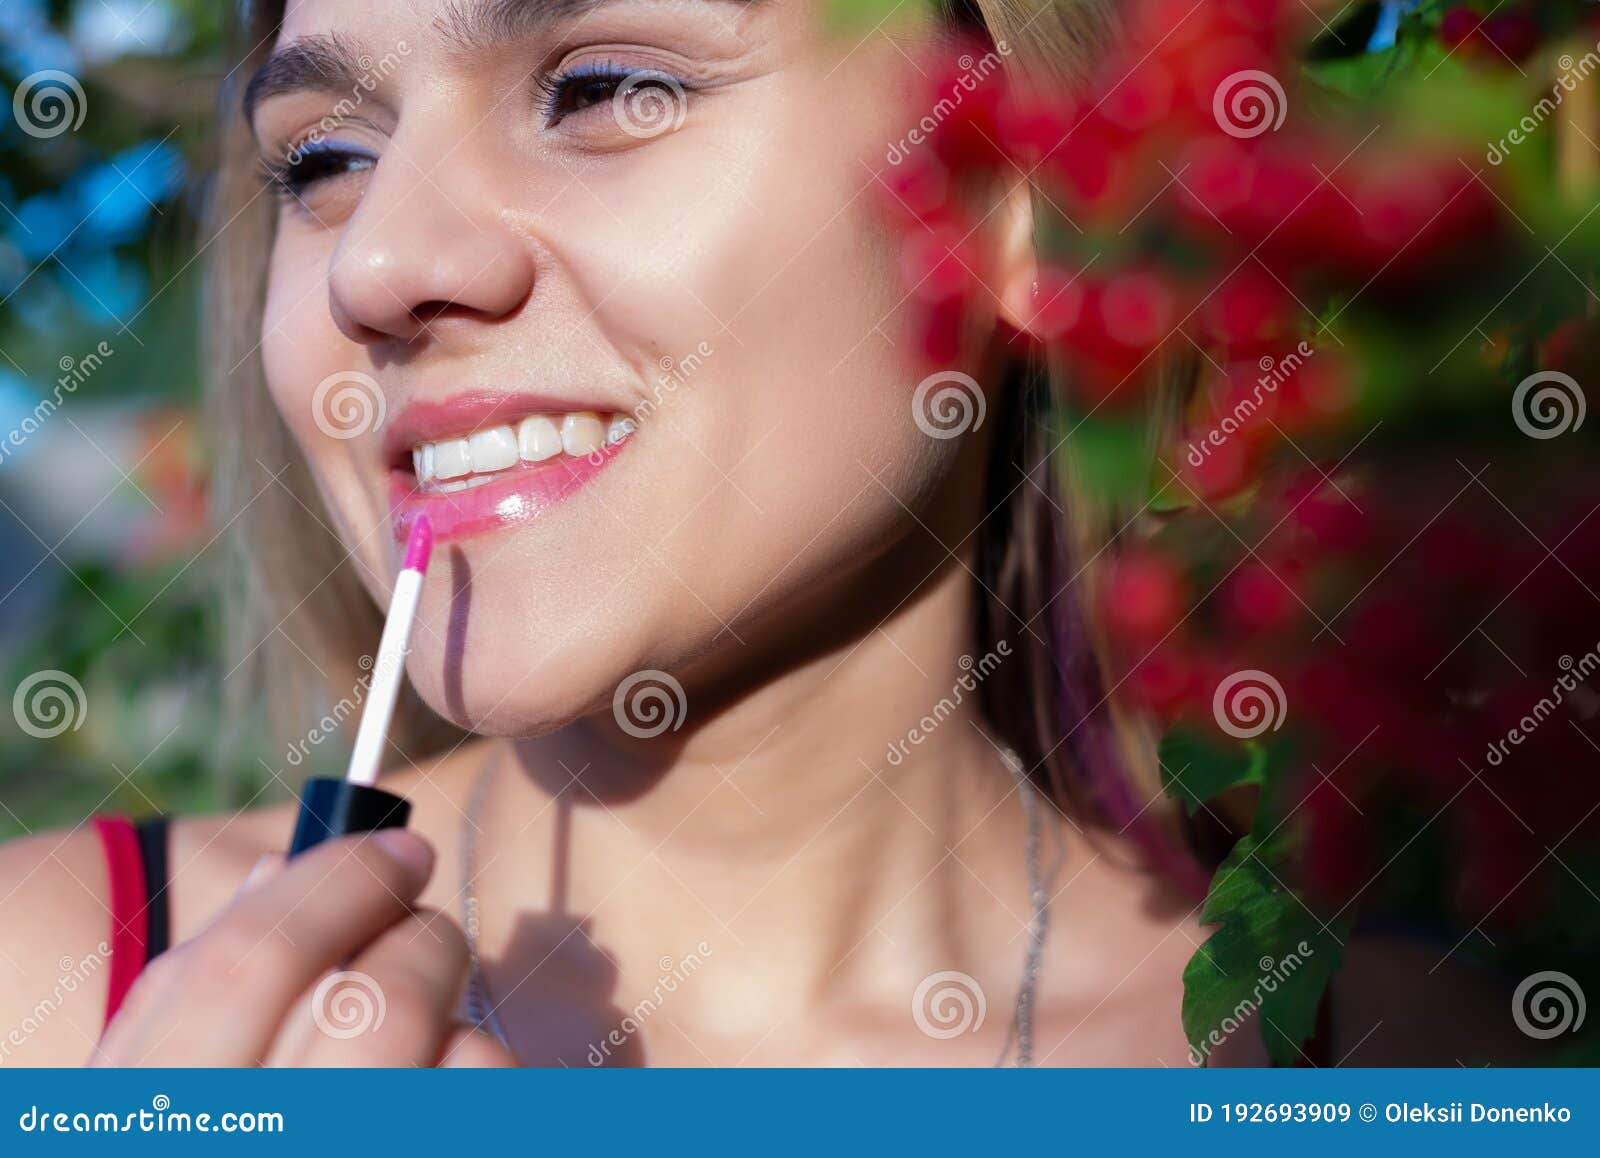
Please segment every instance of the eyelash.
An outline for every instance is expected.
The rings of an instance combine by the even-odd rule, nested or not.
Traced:
[[[612,98],[616,90],[631,78],[636,78],[638,86],[652,86],[664,89],[680,100],[692,87],[680,78],[657,69],[630,67],[607,61],[582,64],[568,73],[539,77],[535,83],[543,95],[543,109],[548,128],[571,116],[578,115]],[[609,91],[593,103],[575,108],[563,108],[563,103],[581,91],[584,86],[602,86]]]
[[[321,180],[373,167],[378,161],[373,156],[332,143],[319,142],[292,146],[285,158],[278,162],[263,161],[264,176],[278,196],[285,199],[299,199],[310,186]]]
[[[679,100],[693,87],[673,75],[653,69],[630,68],[610,62],[587,63],[565,74],[539,76],[536,81],[547,127],[553,127],[568,117],[580,115],[612,98],[619,87],[633,77],[638,85],[665,89]],[[328,142],[294,145],[281,162],[262,161],[264,178],[280,198],[297,201],[316,182],[374,167],[378,158]],[[585,88],[604,87],[605,95],[583,106],[567,107]]]

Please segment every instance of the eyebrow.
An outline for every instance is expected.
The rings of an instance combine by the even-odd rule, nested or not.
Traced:
[[[273,52],[253,76],[243,92],[242,107],[247,122],[253,122],[256,109],[269,98],[297,91],[341,92],[371,86],[372,58],[345,36],[320,34],[299,38]],[[525,39],[559,21],[589,13],[618,0],[452,0],[433,21],[434,28],[452,51],[461,54],[479,53]],[[758,0],[706,0],[709,4],[730,2],[742,6],[753,5]]]

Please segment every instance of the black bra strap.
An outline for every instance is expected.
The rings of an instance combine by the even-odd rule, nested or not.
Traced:
[[[168,894],[168,817],[158,816],[140,822],[135,826],[143,865],[146,894],[146,963],[168,949],[170,942],[170,920]]]

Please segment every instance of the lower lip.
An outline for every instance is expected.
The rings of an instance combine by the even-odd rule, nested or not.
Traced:
[[[615,459],[630,439],[626,437],[592,454],[579,457],[563,456],[513,469],[494,481],[451,493],[429,493],[416,490],[415,475],[398,469],[390,472],[390,503],[393,531],[397,542],[405,542],[418,515],[428,516],[436,541],[447,542],[477,536],[536,519],[589,483]]]

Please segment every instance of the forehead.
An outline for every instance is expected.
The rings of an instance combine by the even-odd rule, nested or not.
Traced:
[[[551,21],[605,7],[623,0],[286,0],[280,35],[285,39],[337,29],[381,31],[392,37],[431,35],[464,44],[481,39],[499,41]],[[633,5],[646,5],[666,11],[719,5],[730,0],[626,0]],[[747,5],[751,0],[731,0],[736,4]]]

